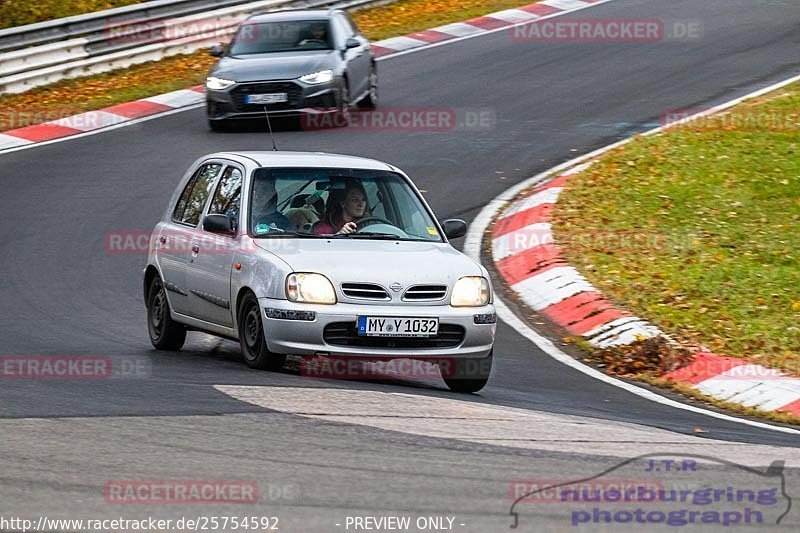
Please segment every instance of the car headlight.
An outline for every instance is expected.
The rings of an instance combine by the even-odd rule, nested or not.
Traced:
[[[329,69],[320,71],[304,75],[299,78],[302,82],[310,84],[318,84],[330,82],[333,78],[333,71]]]
[[[454,286],[451,297],[451,305],[455,307],[477,307],[487,305],[490,300],[490,287],[487,279],[479,276],[461,277]]]
[[[324,304],[335,304],[337,300],[334,288],[332,284],[328,278],[321,274],[313,273],[292,273],[287,277],[286,286],[287,299],[293,302]]]
[[[227,88],[236,83],[234,80],[230,80],[211,76],[206,78],[206,87],[213,90],[222,90]]]

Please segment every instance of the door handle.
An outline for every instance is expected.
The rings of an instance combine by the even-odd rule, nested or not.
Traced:
[[[193,255],[195,255],[199,254],[200,248],[198,244],[192,244],[191,249],[193,253]]]

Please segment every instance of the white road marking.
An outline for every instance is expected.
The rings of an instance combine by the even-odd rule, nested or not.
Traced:
[[[515,23],[534,20],[535,19],[541,18],[541,16],[518,9],[510,9],[488,14],[487,16],[505,21],[511,23]]]
[[[309,418],[363,426],[435,438],[445,438],[499,446],[564,452],[568,443],[570,452],[626,458],[641,454],[644,448],[650,453],[664,452],[703,453],[752,466],[767,466],[778,457],[787,461],[800,460],[800,449],[738,443],[702,438],[635,424],[486,404],[454,398],[383,391],[345,388],[348,382],[339,382],[336,388],[216,385],[216,389],[238,400],[271,410]]]
[[[27,145],[33,144],[33,141],[0,133],[0,150],[4,150],[8,148],[21,147]]]
[[[540,274],[534,275],[511,286],[511,289],[515,291],[525,303],[533,309],[539,311],[570,297],[583,292],[591,292],[595,290],[589,282],[572,267],[567,267],[552,268]]]
[[[204,102],[205,98],[204,94],[200,92],[186,89],[187,90],[179,90],[143,99],[145,100],[170,107],[175,107],[186,106]]]
[[[382,47],[400,51],[422,46],[428,44],[428,42],[405,36],[400,36],[383,40],[375,44]]]
[[[486,33],[486,31],[475,26],[460,22],[448,24],[432,28],[435,31],[459,37],[471,36],[482,33]]]
[[[543,244],[553,244],[553,238],[550,223],[534,223],[496,238],[492,242],[492,252],[495,261],[499,261],[507,257],[530,249]]]

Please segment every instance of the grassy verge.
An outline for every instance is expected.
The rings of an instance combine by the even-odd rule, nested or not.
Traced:
[[[567,257],[590,281],[623,306],[647,318],[684,344],[701,346],[721,354],[745,358],[798,375],[800,355],[800,137],[800,83],[742,104],[729,112],[668,130],[660,135],[639,138],[609,154],[581,174],[571,179],[554,212],[554,229],[557,240],[565,243]]]
[[[62,81],[19,94],[0,95],[0,131],[32,125],[124,102],[204,83],[206,73],[216,60],[202,50],[195,53],[168,58],[106,73]],[[529,4],[532,0],[401,0],[391,4],[355,11],[353,15],[362,31],[373,41],[421,30],[443,24],[462,20],[504,9]]]

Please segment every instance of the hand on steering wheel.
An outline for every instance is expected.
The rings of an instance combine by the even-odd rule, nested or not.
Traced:
[[[371,225],[380,223],[389,225],[395,228],[395,224],[384,218],[375,216],[370,216],[359,219],[356,224],[358,232],[365,227]]]

